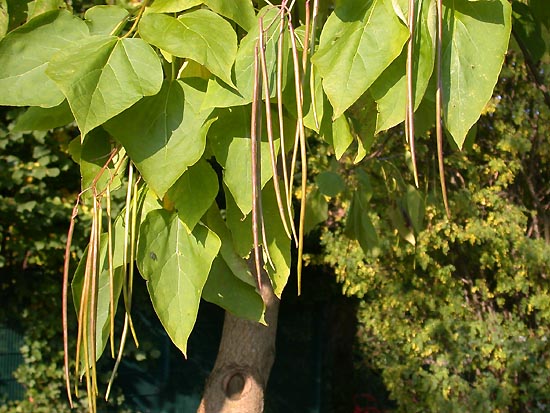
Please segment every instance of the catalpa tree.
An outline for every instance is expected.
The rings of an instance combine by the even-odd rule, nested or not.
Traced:
[[[69,227],[64,278],[64,334],[66,352],[70,338],[77,341],[74,373],[66,356],[67,390],[71,401],[72,379],[84,378],[91,412],[98,392],[95,363],[106,348],[116,360],[114,378],[128,335],[137,340],[132,321],[132,292],[137,270],[146,283],[153,307],[174,344],[187,356],[187,341],[195,322],[201,298],[227,310],[219,354],[199,408],[199,412],[262,412],[264,391],[273,361],[278,304],[290,273],[292,244],[297,247],[298,292],[300,288],[307,188],[307,139],[317,135],[328,144],[337,160],[352,147],[357,164],[364,159],[378,134],[403,122],[415,177],[415,119],[428,119],[435,124],[442,192],[445,199],[442,146],[445,136],[460,148],[490,97],[501,68],[511,32],[512,8],[508,0],[310,0],[303,1],[201,0],[158,0],[93,6],[77,16],[63,0],[37,0],[26,2],[26,20],[13,17],[22,9],[20,0],[0,0],[0,105],[29,107],[17,126],[21,130],[49,129],[75,122],[81,134],[69,146],[70,155],[80,166],[83,186]],[[69,338],[67,322],[71,238],[79,207],[93,214],[89,244],[72,278],[72,294],[78,318],[78,336]],[[367,249],[374,230],[367,211],[366,201],[359,191],[353,199],[347,233]],[[115,313],[119,304],[124,307],[124,323],[119,346],[115,346]],[[111,207],[111,195],[122,191],[127,202],[120,208]],[[332,190],[330,180],[323,183],[325,192]],[[541,0],[533,5],[543,9]]]

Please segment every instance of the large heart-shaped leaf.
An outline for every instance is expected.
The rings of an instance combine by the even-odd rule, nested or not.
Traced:
[[[207,67],[211,72],[229,85],[233,85],[231,78],[231,71],[237,51],[237,36],[230,23],[217,14],[205,9],[199,9],[184,14],[176,18],[167,15],[150,13],[143,17],[139,25],[140,36],[148,42],[175,56],[192,59]]]
[[[391,0],[353,0],[342,3],[327,20],[321,36],[319,49],[312,59],[323,80],[323,87],[334,109],[334,118],[338,117],[360,97],[400,53],[408,37],[408,30],[394,12]]]
[[[118,39],[118,37],[97,35],[81,41],[76,45],[60,52],[53,58],[47,70],[48,76],[55,81],[67,99],[83,136],[97,126],[102,124],[131,106],[145,96],[154,95],[161,89],[163,74],[160,60],[151,47],[141,39]]]
[[[191,234],[177,214],[162,210],[152,210],[147,216],[140,229],[137,259],[138,268],[147,282],[147,286],[155,311],[168,334],[176,346],[186,355],[187,349],[187,341],[195,323],[202,292],[214,259],[218,253],[221,243],[217,235],[202,225],[197,225]]]
[[[511,6],[507,0],[482,1],[453,0],[445,2],[444,14],[445,18],[443,38],[442,65],[443,96],[443,113],[446,128],[451,134],[458,147],[462,147],[468,131],[478,119],[484,107],[491,97],[501,69],[508,46],[511,29]]]
[[[65,98],[56,84],[47,76],[45,72],[49,62],[56,53],[78,43],[89,35],[87,25],[67,11],[52,11],[41,15],[6,35],[0,44],[0,105],[13,106],[32,106],[51,107],[59,105]]]
[[[116,139],[122,143],[145,180],[158,197],[162,198],[166,192],[188,168],[200,159],[204,151],[206,143],[206,133],[211,122],[205,122],[211,111],[200,111],[204,95],[205,81],[198,79],[187,79],[183,81],[166,81],[157,95],[145,98],[107,123],[105,127]]]

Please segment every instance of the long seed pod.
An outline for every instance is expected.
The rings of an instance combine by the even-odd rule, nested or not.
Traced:
[[[287,0],[283,0],[281,6],[280,20],[279,37],[277,55],[277,73],[276,80],[279,129],[281,152],[281,160],[285,198],[287,210],[287,214],[289,218],[292,235],[296,244],[298,244],[298,240],[292,212],[292,182],[289,178],[288,168],[285,149],[286,148],[285,141],[283,107],[283,94],[282,90],[283,78],[283,58],[284,36],[286,9]]]
[[[450,217],[450,210],[448,202],[447,191],[446,187],[444,166],[443,151],[442,113],[441,115],[442,107],[442,41],[443,25],[442,0],[437,0],[437,13],[438,19],[437,42],[437,79],[436,102],[436,133],[438,157],[438,161],[440,180],[444,204],[447,216]]]
[[[265,52],[265,42],[262,19],[260,17],[259,22],[259,50],[261,71],[263,87],[265,99],[266,122],[271,164],[273,176],[274,189],[280,217],[285,231],[288,237],[291,238],[290,230],[289,230],[280,191],[277,164],[277,157],[274,142],[270,96],[269,82]]]
[[[304,231],[306,198],[307,172],[307,159],[306,152],[305,131],[303,121],[303,112],[302,108],[303,100],[303,85],[300,74],[301,70],[296,43],[296,36],[291,22],[289,21],[289,27],[294,68],[294,72],[296,92],[297,112],[298,117],[297,124],[297,133],[299,137],[301,157],[301,189],[300,212],[298,243],[297,273],[298,283],[298,295],[301,294],[301,278],[303,262],[302,263]]]
[[[254,57],[254,78],[253,97],[251,117],[251,164],[252,186],[252,221],[253,243],[255,265],[258,288],[260,292],[262,288],[261,273],[261,262],[259,240],[259,234],[261,230],[260,222],[261,184],[261,175],[259,153],[258,129],[261,128],[258,111],[261,111],[260,102],[260,84],[261,80],[259,72],[259,46],[256,42]]]
[[[413,72],[413,58],[415,34],[415,0],[409,0],[409,11],[408,22],[410,34],[407,49],[407,59],[406,74],[407,84],[406,107],[406,114],[405,123],[406,135],[410,146],[414,180],[417,188],[419,185],[418,174],[416,157],[415,146],[414,112],[414,95]]]

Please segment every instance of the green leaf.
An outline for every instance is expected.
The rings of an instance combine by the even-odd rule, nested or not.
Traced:
[[[198,162],[185,171],[172,187],[168,190],[167,195],[170,201],[174,203],[176,210],[181,221],[186,224],[189,229],[192,230],[209,208],[215,200],[218,190],[218,181],[217,174],[207,162],[203,160],[199,160]]]
[[[4,37],[8,30],[9,24],[9,18],[8,11],[7,0],[0,0],[0,40]]]
[[[48,63],[57,52],[77,44],[88,35],[88,29],[84,22],[65,10],[45,13],[6,35],[0,44],[0,105],[11,106],[32,106],[51,107],[59,105],[65,98],[57,86],[45,73]]]
[[[417,189],[411,185],[407,185],[407,190],[404,196],[404,202],[410,222],[416,233],[418,233],[423,230],[423,221],[424,217],[425,205],[423,194]]]
[[[404,121],[406,109],[407,83],[406,76],[407,48],[404,48],[401,54],[380,76],[373,84],[370,90],[373,97],[377,101],[378,117],[376,127],[376,133],[390,128]],[[417,13],[415,33],[413,65],[414,109],[418,108],[427,88],[432,75],[435,61],[436,18],[435,0],[419,2],[421,8]]]
[[[197,225],[191,234],[177,214],[163,210],[154,210],[149,213],[140,228],[140,235],[138,245],[137,262],[139,270],[147,282],[147,286],[155,311],[168,334],[176,346],[186,355],[187,349],[187,341],[195,323],[198,311],[201,295],[214,259],[218,253],[221,243],[216,234],[202,225]]]
[[[82,191],[90,189],[93,183],[105,165],[111,154],[113,147],[113,143],[108,134],[102,128],[97,128],[85,137],[83,142],[80,137],[75,138],[69,145],[69,151],[74,161],[80,164],[81,182],[81,187]],[[111,161],[105,171],[95,184],[98,193],[104,190],[111,181],[111,190],[120,186],[120,177],[114,177],[117,168]],[[94,195],[88,191],[83,193],[84,197],[92,196]],[[119,160],[115,157],[114,161]]]
[[[9,18],[9,23],[8,32],[15,29],[24,23],[27,19],[28,3],[32,0],[7,0],[7,7]]]
[[[230,23],[215,13],[205,9],[199,9],[184,14],[176,18],[162,14],[146,14],[139,23],[139,35],[148,42],[175,56],[192,59],[208,68],[212,73],[228,84],[232,86],[231,71],[237,52],[237,36]]]
[[[105,127],[116,139],[122,143],[145,180],[158,197],[162,198],[166,192],[188,168],[200,159],[206,146],[206,134],[212,121],[206,121],[211,111],[200,111],[204,95],[205,82],[198,78],[173,81],[165,81],[158,95],[145,98],[107,123]]]
[[[323,78],[323,87],[334,109],[334,117],[338,118],[363,94],[400,53],[408,37],[408,31],[396,15],[393,9],[391,0],[350,0],[341,4],[328,19],[321,35],[320,45],[316,54],[312,57],[312,61]]]
[[[52,60],[46,72],[54,80],[66,96],[83,137],[90,131],[128,108],[145,96],[155,95],[161,88],[163,76],[160,60],[151,47],[141,39],[121,39],[111,36],[93,36],[57,54]]]
[[[259,38],[259,27],[256,22],[247,35],[242,39],[235,59],[234,74],[235,84],[238,92],[226,85],[221,83],[215,79],[209,81],[206,99],[204,103],[205,107],[228,107],[247,104],[252,102],[254,79],[254,61],[255,47]],[[278,16],[276,8],[263,8],[258,15],[258,19],[263,18],[266,43],[265,51],[267,70],[270,88],[270,97],[276,96],[277,46],[279,39],[279,24],[268,24]],[[284,37],[285,45],[283,52],[283,87],[286,81],[286,64],[289,53],[289,46],[288,36],[286,33]]]
[[[234,276],[252,287],[256,287],[256,279],[252,274],[246,261],[236,252],[230,231],[223,219],[222,219],[220,211],[215,203],[213,204],[207,213],[206,217],[206,224],[211,229],[219,236],[222,242],[220,253],[227,266],[229,267]]]
[[[35,17],[39,15],[50,11],[64,9],[66,8],[66,3],[62,0],[33,0],[27,4],[28,11],[27,14],[27,18],[29,21]]]
[[[508,0],[481,1],[455,0],[446,4],[444,12],[445,17],[443,39],[442,63],[443,87],[442,93],[443,101],[443,112],[445,125],[459,148],[463,145],[467,132],[478,119],[484,107],[491,97],[507,50],[511,29],[511,7]]]
[[[147,9],[148,12],[161,13],[175,13],[192,8],[199,5],[203,3],[203,0],[155,0],[152,6]]]
[[[264,251],[264,267],[270,276],[275,294],[280,297],[287,282],[290,272],[291,250],[291,241],[287,236],[282,223],[280,219],[272,180],[270,180],[262,191],[262,200],[263,214],[264,218],[269,225],[266,225],[266,242],[270,257],[274,266],[272,266]],[[251,214],[249,214],[243,219],[241,211],[233,199],[230,193],[226,192],[226,213],[227,225],[231,232],[236,253],[243,257],[249,257],[253,246],[251,218]]]
[[[347,217],[346,223],[345,234],[351,239],[358,241],[365,254],[375,257],[380,254],[379,239],[368,212],[370,210],[370,206],[365,202],[361,194],[361,188],[358,191],[354,193]]]
[[[315,188],[307,194],[306,203],[306,212],[304,226],[304,231],[307,235],[316,225],[326,221],[328,217],[328,204],[324,196],[318,188]]]
[[[60,105],[50,108],[31,107],[22,115],[17,120],[17,122],[13,130],[15,132],[19,131],[48,130],[66,125],[74,121],[74,118],[67,101],[63,101]]]
[[[345,190],[345,183],[342,177],[337,173],[329,171],[323,171],[315,178],[315,182],[321,193],[327,196],[332,197],[336,196]]]
[[[375,140],[375,131],[378,117],[377,106],[371,95],[367,91],[350,109],[350,120],[353,126],[354,134],[358,144],[357,153],[353,163],[357,164],[363,160],[370,150]]]
[[[544,24],[548,28],[550,29],[550,10],[547,0],[529,0],[529,5],[532,11],[533,16]]]
[[[416,237],[410,219],[406,210],[400,205],[391,205],[388,210],[388,214],[395,228],[398,232],[402,239],[403,239],[412,245],[416,245]]]
[[[87,10],[84,16],[87,24],[92,35],[113,35],[122,29],[122,24],[129,16],[128,11],[122,7],[118,6],[102,5],[98,5]]]
[[[261,297],[253,286],[246,283],[235,277],[224,260],[217,256],[212,265],[212,267],[202,293],[202,298],[223,308],[236,316],[265,324],[264,313],[265,315],[265,306]]]
[[[243,215],[247,215],[252,209],[252,189],[251,156],[250,122],[251,110],[250,106],[240,107],[221,109],[216,112],[218,119],[212,126],[208,135],[212,149],[217,161],[224,169],[223,179],[233,196]],[[265,122],[263,126],[262,141],[260,145],[261,159],[261,186],[263,187],[272,176],[272,171]],[[276,154],[279,150],[279,139],[275,139]],[[274,135],[278,136],[278,129],[274,123]]]
[[[245,30],[248,32],[257,24],[253,5],[251,0],[234,0],[230,1],[222,0],[204,0],[204,3],[211,9],[217,13],[234,21]]]
[[[99,359],[108,341],[110,330],[110,295],[111,288],[109,271],[108,250],[108,233],[102,233],[100,240],[100,248],[98,260],[98,289],[97,296],[96,329],[95,335],[96,343],[96,359]],[[115,222],[112,233],[113,251],[113,265],[114,271],[113,286],[115,309],[115,313],[117,307],[122,288],[123,278],[123,261],[122,252],[124,245],[124,229],[122,224],[122,220],[119,216]],[[74,303],[77,314],[80,308],[80,302],[84,280],[88,247],[85,250],[74,275],[71,285]]]
[[[514,35],[521,47],[528,50],[530,56],[535,63],[539,62],[546,51],[546,45],[542,36],[541,23],[532,12],[531,8],[525,4],[515,0],[512,4],[513,15],[512,13]]]
[[[336,159],[340,159],[351,144],[354,139],[352,134],[350,128],[348,121],[345,115],[341,115],[341,116],[335,119],[332,124],[332,143],[334,147]]]

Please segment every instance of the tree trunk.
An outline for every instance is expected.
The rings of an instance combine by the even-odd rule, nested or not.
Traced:
[[[206,384],[204,394],[197,413],[262,413],[264,405],[264,394],[275,355],[275,344],[279,304],[279,300],[274,294],[267,274],[263,274],[261,294],[266,306],[265,318],[267,326],[254,322],[238,318],[226,312],[221,342],[214,368]]]

